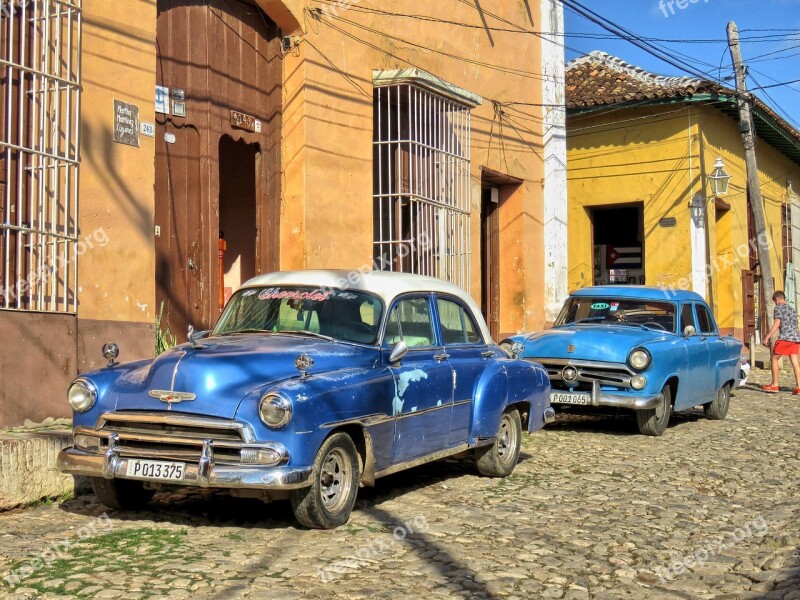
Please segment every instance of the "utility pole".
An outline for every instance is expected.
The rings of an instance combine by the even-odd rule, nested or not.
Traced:
[[[758,177],[758,172],[755,148],[755,134],[752,115],[752,96],[747,91],[746,80],[747,70],[742,60],[738,28],[732,20],[727,27],[728,42],[735,73],[737,97],[739,112],[739,128],[744,146],[747,175],[747,189],[756,233],[757,253],[761,275],[761,286],[766,306],[766,323],[762,325],[762,332],[768,330],[772,320],[774,284],[769,254],[770,239],[767,232],[764,209]]]

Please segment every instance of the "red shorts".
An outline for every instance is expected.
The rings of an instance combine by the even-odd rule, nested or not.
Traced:
[[[797,343],[784,340],[778,340],[775,344],[773,350],[773,354],[781,356],[787,356],[795,354],[800,354],[800,343]]]

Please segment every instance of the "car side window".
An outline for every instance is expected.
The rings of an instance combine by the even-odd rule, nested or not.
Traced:
[[[710,334],[716,333],[716,327],[710,312],[707,307],[701,304],[697,304],[696,307],[699,327],[698,332]]]
[[[696,328],[692,306],[691,304],[683,304],[681,311],[680,331],[682,334],[687,326],[691,326]]]
[[[427,297],[404,299],[398,302],[390,313],[384,338],[386,345],[393,346],[402,340],[411,348],[429,347],[434,345],[435,339],[429,301]]]
[[[466,344],[477,344],[483,341],[476,324],[473,318],[467,310],[460,304],[453,301],[442,299],[437,299],[437,306],[443,341],[445,345]]]

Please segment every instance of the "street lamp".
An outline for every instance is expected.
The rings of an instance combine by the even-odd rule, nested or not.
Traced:
[[[708,177],[713,183],[714,192],[715,196],[719,196],[727,194],[729,183],[731,177],[724,169],[724,164],[722,158],[718,157],[715,162],[713,174]]]

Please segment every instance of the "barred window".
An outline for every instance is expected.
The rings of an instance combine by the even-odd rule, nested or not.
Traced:
[[[376,87],[374,91],[374,137],[373,141],[374,199],[374,259],[376,269],[434,276],[468,289],[470,285],[470,106],[414,83],[410,82]]]
[[[76,292],[78,240],[78,188],[81,17],[81,0],[2,0],[0,10],[0,188],[0,309],[72,313],[76,311]]]

